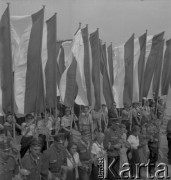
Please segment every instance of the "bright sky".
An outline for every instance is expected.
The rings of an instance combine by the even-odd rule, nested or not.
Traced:
[[[78,27],[78,23],[82,21],[82,27],[89,23],[89,33],[94,32],[98,27],[100,30],[100,35],[102,40],[108,44],[113,41],[114,46],[124,43],[134,32],[136,37],[137,37],[144,33],[147,28],[149,34],[156,34],[165,31],[165,39],[171,38],[171,0],[0,0],[0,16],[6,8],[6,2],[10,2],[11,15],[26,15],[31,14],[39,10],[43,6],[41,5],[46,5],[45,14],[45,18],[46,20],[52,16],[56,11],[58,14],[58,25],[57,30],[58,40],[65,39],[71,39],[74,33]]]

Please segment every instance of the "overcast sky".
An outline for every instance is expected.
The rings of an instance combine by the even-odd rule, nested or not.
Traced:
[[[6,8],[6,2],[10,2],[11,15],[27,15],[33,13],[37,11],[41,8],[43,4],[46,5],[45,14],[45,18],[46,20],[52,16],[56,12],[58,13],[58,17],[57,30],[58,40],[65,39],[70,39],[78,27],[78,23],[82,21],[82,28],[85,24],[89,24],[89,33],[94,32],[98,27],[100,30],[100,35],[102,40],[108,44],[111,42],[116,46],[123,43],[135,32],[135,37],[137,37],[144,33],[147,28],[149,34],[156,34],[165,31],[165,39],[171,38],[171,0],[0,0],[0,16]]]

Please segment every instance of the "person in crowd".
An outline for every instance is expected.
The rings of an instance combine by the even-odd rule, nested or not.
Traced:
[[[107,106],[104,104],[102,104],[101,115],[100,128],[100,132],[104,133],[105,129],[106,131],[108,127],[108,115]]]
[[[101,109],[97,110],[93,109],[91,112],[93,123],[93,132],[97,132],[101,131]]]
[[[150,136],[148,144],[149,149],[150,153],[149,157],[150,161],[149,173],[152,175],[155,173],[155,167],[158,160],[159,146],[159,130],[155,124],[156,123],[152,123],[149,125],[148,132],[150,135]]]
[[[131,136],[130,134],[127,140],[130,145],[130,148],[128,152],[128,160],[131,167],[131,175],[134,176],[136,175],[136,164],[141,162],[140,161],[138,150],[140,144],[139,140],[140,128],[139,126],[135,125],[132,130]]]
[[[157,108],[157,118],[160,119],[163,117],[164,113],[165,105],[163,101],[163,99],[159,99],[158,101]]]
[[[116,106],[116,105],[115,101],[112,105],[111,109],[108,110],[108,115],[109,121],[113,121],[117,120],[119,116],[118,113]]]
[[[139,114],[137,113],[139,113],[137,109],[137,103],[133,103],[132,114],[132,130],[136,124],[137,125],[140,126],[141,122],[140,124]]]
[[[21,158],[23,158],[23,157],[27,151],[29,147],[30,142],[31,142],[33,137],[35,133],[36,127],[34,116],[31,114],[27,114],[25,118],[26,120],[26,122],[22,123],[22,133],[21,144],[21,148],[20,155],[21,153]]]
[[[12,180],[12,178],[14,178],[18,175],[19,171],[19,165],[15,157],[12,152],[10,141],[9,139],[4,139],[3,141],[1,138],[0,145],[0,179],[3,180]],[[4,132],[1,131],[2,135]]]
[[[71,133],[72,128],[73,124],[73,116],[71,114],[71,108],[67,107],[66,107],[65,111],[65,115],[62,117],[61,122],[61,128],[62,128],[64,133],[67,132],[67,133]]]
[[[30,144],[29,151],[22,159],[22,161],[21,159],[22,168],[28,171],[27,180],[41,180],[41,174],[40,176],[42,161],[41,153],[41,149],[42,145],[40,140],[39,142],[39,139],[35,138],[33,138]]]
[[[138,150],[140,161],[140,163],[145,164],[147,164],[149,159],[149,153],[148,142],[149,140],[146,128],[147,127],[143,126],[141,128],[141,132],[139,136],[139,142],[140,144]],[[147,173],[147,168],[145,167],[141,167],[140,171],[141,170],[140,174],[141,172],[140,176],[143,178],[145,178]]]
[[[157,113],[156,109],[156,105],[154,100],[152,100],[151,103],[151,109],[150,107],[151,113],[151,118],[149,119],[153,120],[157,119],[157,116],[156,111]]]
[[[168,163],[171,164],[171,120],[169,120],[167,126],[167,130],[166,131],[167,135],[168,147],[168,152],[167,156],[168,160]]]
[[[115,172],[117,172],[118,174],[115,175],[115,177],[113,177],[113,174],[109,172],[108,178],[111,179],[118,179],[118,178],[120,165],[120,149],[122,146],[121,138],[122,134],[119,127],[120,127],[120,124],[118,119],[114,120],[116,121],[111,121],[109,125],[111,127],[105,132],[104,143],[104,147],[107,151],[108,157],[108,163],[110,164],[113,160],[114,157],[116,160],[116,162],[114,168]]]
[[[130,147],[128,142],[127,141],[127,130],[125,124],[121,124],[120,126],[121,134],[122,132],[121,139],[122,145],[120,149],[120,167],[121,171],[123,169],[123,165],[124,163],[128,163],[127,152],[128,148]]]
[[[151,114],[149,105],[149,101],[148,100],[144,98],[144,100],[143,98],[144,104],[142,108],[142,117],[141,124],[142,126],[146,124],[150,121],[150,116]]]
[[[122,120],[121,123],[125,125],[128,133],[129,133],[131,124],[131,113],[130,108],[126,103],[124,106],[124,110],[123,108],[121,116]]]
[[[43,152],[42,161],[43,162],[41,168],[41,174],[42,180],[48,180],[48,178],[52,180],[57,179],[61,180],[65,180],[67,176],[67,155],[66,150],[65,146],[68,144],[66,142],[68,141],[65,133],[57,133],[59,134],[54,136],[54,141],[50,148]],[[64,147],[64,143],[65,145]]]
[[[107,154],[104,148],[103,144],[104,138],[104,134],[102,133],[98,133],[96,137],[96,139],[94,143],[92,144],[91,155],[93,160],[92,173],[92,178],[93,180],[97,180],[101,178],[97,176],[99,175],[99,164],[100,158],[103,162],[104,170],[103,178],[106,178],[107,176]]]
[[[79,154],[80,160],[82,164],[81,168],[80,166],[79,169],[79,179],[82,180],[89,180],[90,178],[92,167],[91,152],[92,142],[86,138],[84,140],[84,136],[80,138],[77,144],[77,150]]]
[[[67,165],[68,169],[67,176],[67,180],[78,180],[79,178],[79,176],[78,167],[82,166],[79,156],[78,152],[77,151],[77,145],[75,143],[71,142],[70,142],[67,149]]]
[[[20,129],[21,130],[22,129],[20,125],[17,123],[16,124],[15,116],[14,118],[12,113],[8,113],[7,115],[6,113],[5,123],[4,124],[4,128],[6,136],[11,137],[15,136],[14,135],[14,128],[15,130],[15,134],[16,132],[16,128]]]
[[[87,141],[91,141],[93,137],[93,130],[94,130],[93,126],[93,122],[92,117],[89,111],[89,107],[88,106],[84,106],[83,109],[83,110],[79,117],[79,129],[84,140],[85,139]]]

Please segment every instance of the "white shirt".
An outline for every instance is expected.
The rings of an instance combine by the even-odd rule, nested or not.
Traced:
[[[105,155],[105,152],[103,144],[104,143],[100,144],[97,142],[93,143],[92,146],[91,153],[97,155],[97,157],[101,157]]]
[[[131,146],[131,148],[136,149],[138,148],[139,144],[139,140],[138,136],[131,135],[127,138],[129,139],[127,140]]]
[[[104,179],[107,175],[107,164],[106,155],[106,151],[104,149],[103,143],[99,144],[100,143],[96,142],[92,144],[92,146],[91,153],[97,156],[97,158],[102,157],[104,158],[104,165],[103,163],[104,167]]]
[[[33,136],[33,135],[35,131],[36,125],[34,124],[32,124],[27,127],[27,123],[22,123],[23,131],[22,130],[22,135],[24,135],[26,137]],[[26,133],[28,129],[28,133],[26,135]]]

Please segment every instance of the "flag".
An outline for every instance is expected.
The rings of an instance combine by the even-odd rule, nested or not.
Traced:
[[[106,104],[109,110],[111,108],[113,103],[114,103],[114,99],[113,95],[112,88],[110,81],[109,76],[107,69],[107,59],[106,55],[105,51],[106,53],[106,48],[104,46],[100,46],[100,51],[101,55],[100,60],[100,68],[102,76],[101,82],[102,86],[102,91]],[[105,62],[106,60],[106,64]]]
[[[133,78],[133,102],[138,102],[142,100],[141,91],[141,89],[143,85],[143,78],[144,70],[145,58],[146,42],[146,38],[147,32],[140,37],[135,39],[134,42],[134,61]]]
[[[164,56],[162,73],[161,84],[161,94],[164,95],[168,95],[170,80],[171,82],[171,39],[167,41],[166,42],[166,48]]]
[[[154,72],[153,87],[153,93],[155,94],[155,98],[158,98],[160,85],[161,75],[162,66],[163,62],[162,64],[163,60],[163,54],[164,44],[164,40],[160,42],[160,47],[159,51],[158,56],[156,59],[155,69]]]
[[[51,108],[55,108],[56,106],[56,98],[55,98],[57,95],[57,60],[56,62],[57,57],[57,53],[56,40],[57,42],[56,33],[56,14],[50,18],[46,23],[47,23],[47,51],[48,57],[45,69],[45,75],[46,93],[46,103],[47,107]]]
[[[57,62],[59,70],[60,76],[61,76],[65,69],[65,57],[64,56],[65,54],[63,44],[65,43],[59,42],[57,44],[58,57],[57,55]]]
[[[33,112],[39,113],[44,111],[44,104],[45,106],[44,97],[44,90],[42,66],[42,59],[41,55],[42,51],[42,41],[43,27],[44,11],[43,7],[41,10],[34,14],[26,16],[11,17],[11,34],[13,55],[14,71],[15,71],[14,76],[14,89],[16,105],[17,106],[16,113],[25,114]]]
[[[109,47],[108,45],[108,56],[109,70],[109,75],[111,84],[113,87],[114,81],[114,74],[113,69],[114,71],[113,64],[113,50],[112,43]]]
[[[152,40],[152,45],[150,53],[148,57],[145,69],[144,75],[144,79],[143,96],[146,97],[147,97],[150,89],[150,85],[152,81],[154,73],[156,60],[159,54],[160,49],[161,45],[162,44],[160,44],[163,39],[164,33],[165,32],[163,32],[159,34],[154,36]]]
[[[90,65],[90,53],[89,49],[90,49],[89,45],[89,41],[88,26],[87,26],[81,30],[82,34],[83,41],[84,47],[84,75],[85,81],[87,92],[87,97],[89,106],[93,105],[92,104],[91,91],[91,80]]]
[[[4,111],[5,114],[11,112],[9,113],[13,113],[14,111],[14,100],[13,81],[12,60],[11,40],[10,23],[10,17],[9,6],[8,6],[2,16],[0,23],[0,63],[1,71],[0,69],[1,75],[1,82],[0,101],[0,114],[2,115]]]
[[[140,50],[140,54],[138,62],[138,74],[139,90],[139,101],[142,101],[143,96],[143,92],[142,89],[143,91],[144,79],[144,72],[145,64],[146,48],[147,36],[147,32],[145,33],[141,36],[139,38]]]
[[[74,42],[70,41],[65,44],[66,46],[64,47],[65,57],[65,64],[66,68],[61,77],[60,82],[59,88],[61,99],[64,105],[68,107],[73,107],[75,98],[76,79],[76,73],[77,63],[75,57],[74,58],[72,51],[73,43]]]
[[[114,93],[114,97],[116,104],[118,108],[123,108],[124,104],[130,105],[132,102],[133,84],[133,68],[134,50],[134,35],[132,35],[130,39],[124,44],[120,45],[122,46],[116,47],[114,49],[114,57],[115,67],[116,65],[114,72],[115,70],[115,76],[113,88]]]
[[[124,49],[124,55],[125,71],[125,77],[124,86],[123,99],[123,103],[129,105],[133,104],[132,103],[133,91],[133,71],[134,55],[134,33],[126,43],[125,42]]]
[[[100,50],[99,37],[99,33],[97,29],[96,31],[90,34],[90,41],[92,56],[92,80],[94,88],[95,103],[94,108],[96,110],[102,109],[101,108],[101,93],[100,88],[101,90],[100,86],[101,88],[100,79]]]

